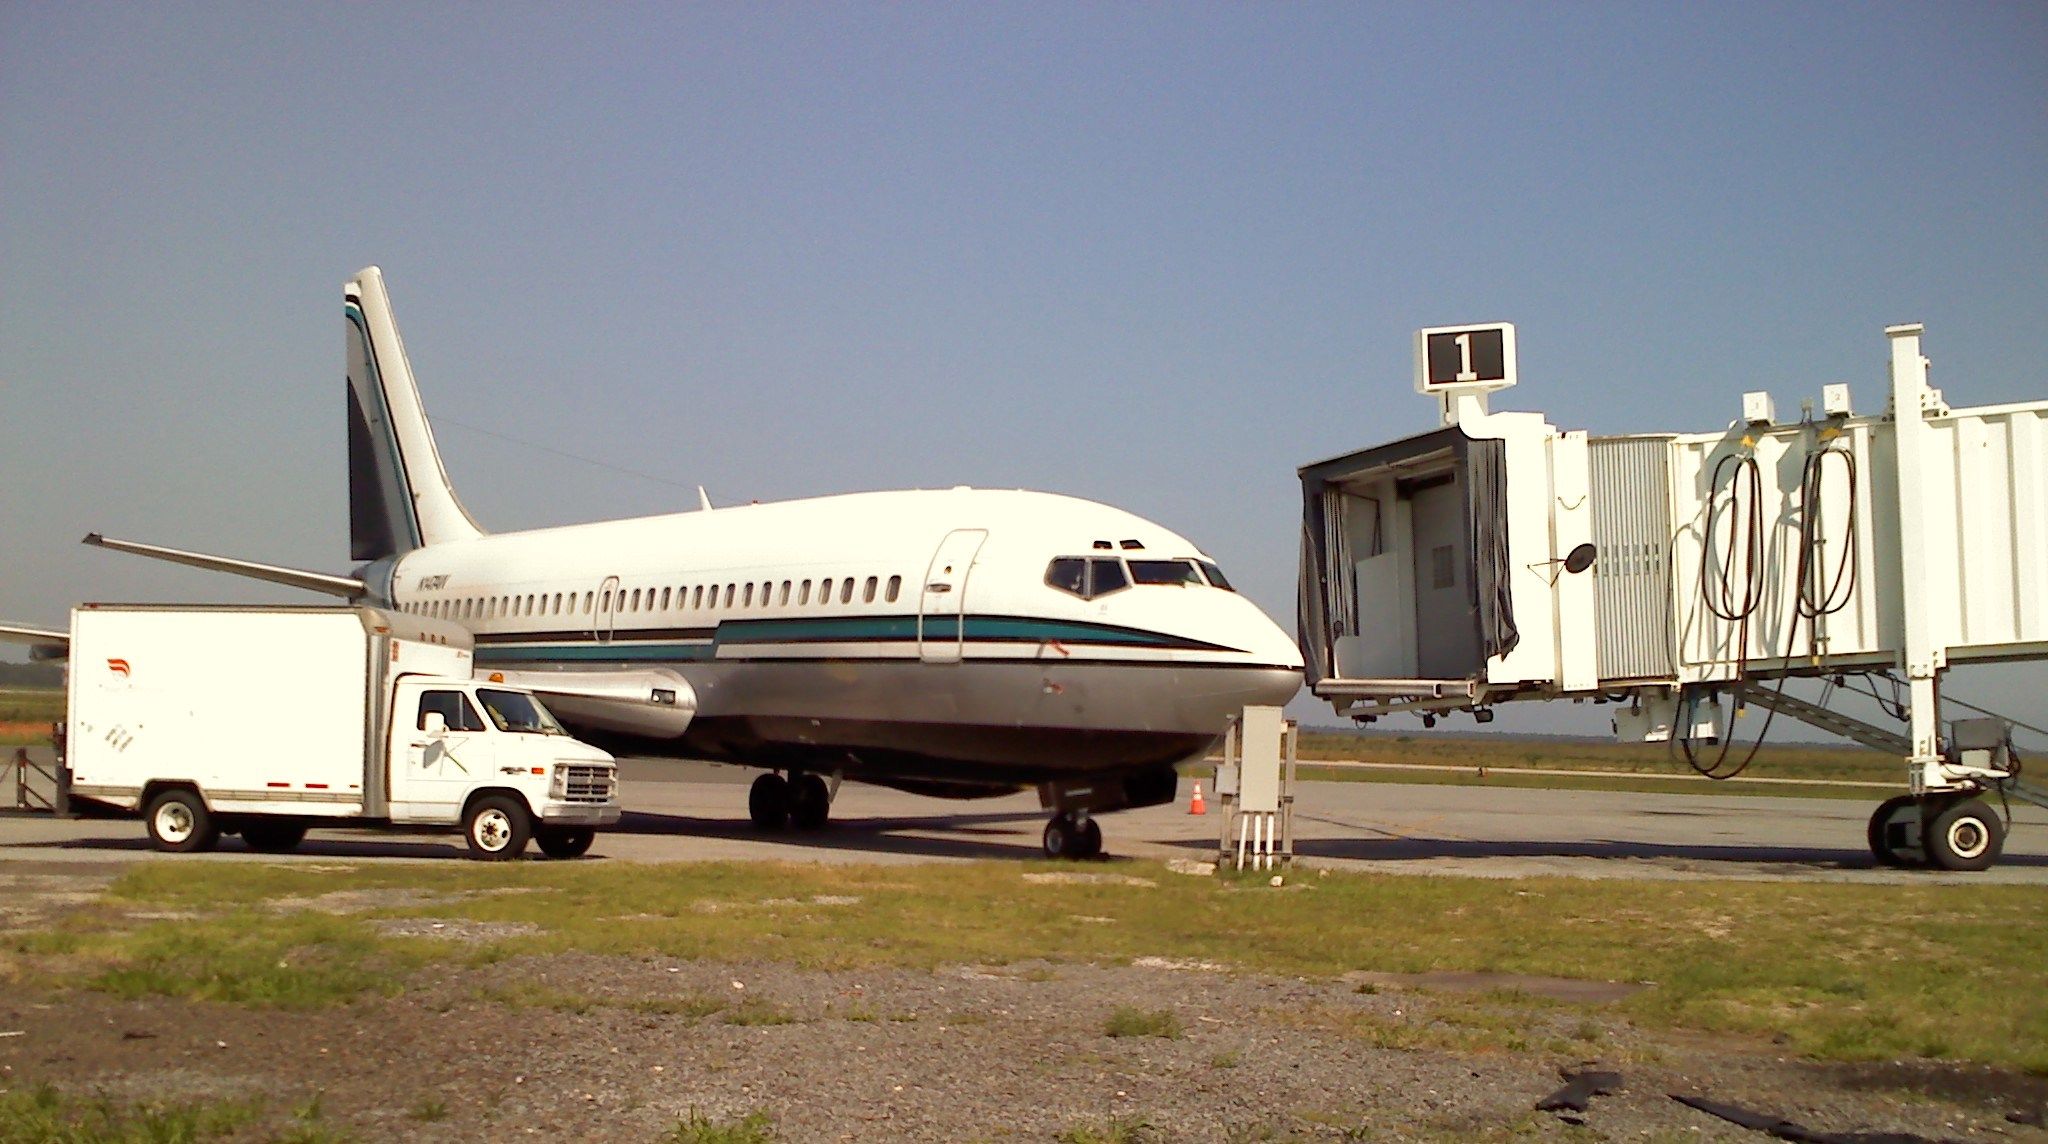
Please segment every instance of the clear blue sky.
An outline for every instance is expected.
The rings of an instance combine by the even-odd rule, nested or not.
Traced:
[[[1844,379],[1864,411],[1883,404],[1884,325],[1923,320],[1938,384],[1963,405],[2048,398],[2048,4],[614,5],[0,4],[0,619],[57,626],[78,599],[267,598],[261,588],[78,546],[87,530],[336,571],[347,567],[339,285],[359,265],[381,263],[460,493],[487,527],[504,529],[688,507],[700,482],[722,501],[962,483],[1057,490],[1116,503],[1196,538],[1282,623],[1291,625],[1300,464],[1428,428],[1433,410],[1410,391],[1410,333],[1422,325],[1501,318],[1519,323],[1523,385],[1497,402],[1598,432],[1714,429],[1735,416],[1743,389],[1771,388],[1782,411]],[[586,465],[506,436],[661,479]]]

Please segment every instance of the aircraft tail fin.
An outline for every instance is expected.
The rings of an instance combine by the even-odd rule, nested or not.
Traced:
[[[372,561],[431,544],[480,537],[483,533],[454,494],[436,446],[377,266],[362,270],[344,286],[347,347],[348,423],[351,559]]]

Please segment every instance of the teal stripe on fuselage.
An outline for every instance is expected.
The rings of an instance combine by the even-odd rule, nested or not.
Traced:
[[[712,643],[679,643],[672,640],[636,642],[631,629],[615,630],[606,643],[591,639],[521,644],[513,632],[478,639],[477,655],[483,662],[578,661],[702,661],[714,659],[722,648],[805,645],[826,657],[834,644],[914,643],[918,637],[918,616],[901,616],[731,620],[719,624]],[[1064,645],[1234,652],[1240,650],[1160,633],[1080,621],[1043,620],[1026,617],[969,616],[958,635],[955,616],[925,616],[925,638],[950,644],[963,639],[968,643],[1034,644],[1056,642]]]
[[[1232,651],[1236,649],[1161,633],[1096,623],[1007,616],[967,616],[963,626],[955,616],[937,615],[923,617],[926,638],[961,639],[978,642],[1054,642],[1171,649]],[[724,621],[716,631],[717,645],[901,641],[918,639],[918,616],[900,616],[741,620]]]
[[[477,648],[476,659],[481,664],[588,661],[597,662],[649,661],[661,662],[710,661],[715,651],[710,645],[641,644],[592,643],[570,645],[489,646]]]

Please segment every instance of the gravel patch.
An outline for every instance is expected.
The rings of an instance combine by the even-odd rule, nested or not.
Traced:
[[[1498,999],[1393,982],[1307,981],[1154,957],[1124,967],[1045,963],[816,971],[776,963],[566,955],[515,958],[483,968],[438,965],[418,973],[402,996],[291,1016],[215,1004],[70,995],[44,1009],[15,997],[0,1001],[0,1024],[26,1034],[0,1041],[0,1085],[49,1080],[68,1090],[171,1099],[263,1092],[283,1111],[317,1100],[327,1127],[365,1139],[658,1141],[690,1114],[721,1122],[765,1112],[782,1141],[1054,1140],[1077,1129],[1144,1123],[1149,1141],[1581,1139],[1762,1140],[1669,1100],[1678,1091],[1769,1111],[1822,1131],[1912,1131],[1935,1139],[2048,1140],[2002,1117],[2048,1095],[2043,1078],[1927,1062],[1841,1066],[1784,1059],[1766,1042],[1638,1030],[1601,1003],[1533,1004],[1472,1027],[1470,1013]],[[1624,1091],[1595,1098],[1581,1125],[1534,1108],[1568,1069],[1596,1063],[1623,1073]],[[1178,1036],[1110,1036],[1105,1025],[1119,1008],[1170,1014]]]

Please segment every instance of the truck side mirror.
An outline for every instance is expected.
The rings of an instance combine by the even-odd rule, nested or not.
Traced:
[[[445,736],[447,732],[447,723],[445,715],[439,712],[428,712],[423,717],[423,730],[431,738],[439,739]]]

